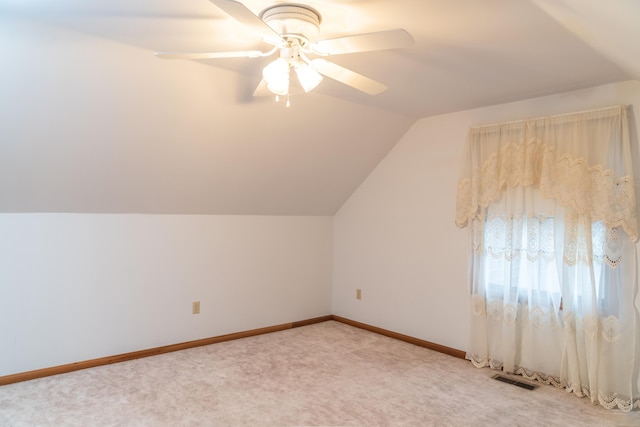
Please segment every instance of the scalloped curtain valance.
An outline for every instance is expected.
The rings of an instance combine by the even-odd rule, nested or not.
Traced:
[[[564,208],[570,208],[580,217],[588,216],[593,221],[603,221],[607,227],[622,227],[633,241],[638,240],[638,225],[629,133],[627,106],[616,106],[591,111],[538,118],[500,124],[471,127],[468,136],[466,158],[457,192],[456,225],[461,228],[467,226],[474,219],[486,220],[488,204],[500,200],[508,189],[518,186],[534,186],[539,189],[543,197],[553,200]]]

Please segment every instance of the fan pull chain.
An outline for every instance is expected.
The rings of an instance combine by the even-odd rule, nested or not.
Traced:
[[[291,95],[287,94],[286,107],[289,108],[291,104],[290,101],[290,96]],[[278,96],[276,93],[275,100],[277,102],[281,101],[280,100],[279,94]]]

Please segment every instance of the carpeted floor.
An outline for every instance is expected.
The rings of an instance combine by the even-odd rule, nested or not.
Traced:
[[[640,410],[629,413],[605,409],[553,387],[542,385],[532,392],[491,379],[495,371],[474,368],[469,362],[332,321],[304,327],[111,365],[0,387],[0,426],[294,426],[307,425],[342,426],[640,426]]]

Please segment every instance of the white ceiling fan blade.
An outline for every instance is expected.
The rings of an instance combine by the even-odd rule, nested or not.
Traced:
[[[312,67],[321,74],[336,80],[370,95],[376,95],[383,92],[387,89],[387,86],[381,83],[324,59],[320,58],[317,58],[311,61]]]
[[[241,3],[233,0],[209,0],[214,4],[224,11],[240,23],[261,37],[264,41],[273,45],[278,45],[283,43],[283,38],[257,16]]]
[[[158,58],[167,59],[209,59],[232,58],[245,58],[243,57],[256,58],[264,54],[260,51],[252,50],[250,51],[240,51],[218,52],[187,53],[171,52],[156,52],[155,54]]]
[[[414,43],[412,36],[404,29],[390,30],[349,36],[331,39],[317,41],[310,46],[314,52],[321,55],[334,55],[369,51],[402,48],[410,46]]]

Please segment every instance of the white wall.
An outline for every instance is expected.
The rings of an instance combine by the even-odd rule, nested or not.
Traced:
[[[589,109],[621,104],[635,104],[635,123],[640,123],[640,80],[623,83],[422,119],[413,126],[337,213],[334,219],[333,313],[338,315],[466,351],[468,328],[467,258],[469,245],[468,231],[454,227],[456,187],[467,129],[471,125],[499,122]],[[362,288],[362,300],[356,300],[356,288]]]
[[[0,376],[122,353],[331,314],[332,217],[142,215],[42,214],[0,214]],[[201,301],[201,315],[191,315],[192,301]]]
[[[595,108],[623,103],[636,105],[635,123],[640,123],[640,82],[635,81],[423,119],[415,124],[334,217],[141,215],[113,214],[0,214],[0,376],[4,375],[319,316],[332,313],[462,350],[466,349],[468,316],[467,269],[468,233],[454,227],[455,192],[466,131],[470,125]],[[202,314],[191,315],[191,302],[201,300]],[[355,300],[356,288],[363,289],[363,300]]]

